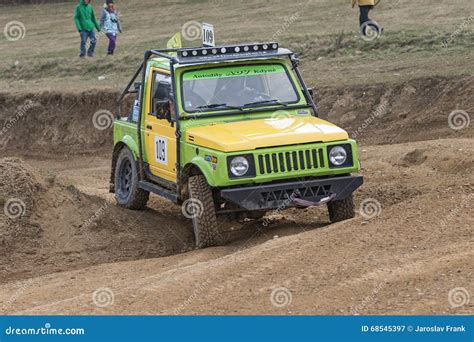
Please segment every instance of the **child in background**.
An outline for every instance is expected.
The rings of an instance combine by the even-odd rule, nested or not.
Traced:
[[[116,45],[117,34],[122,31],[119,18],[118,13],[115,7],[113,0],[106,0],[103,11],[101,16],[100,23],[101,30],[105,33],[109,40],[107,55],[113,55]]]

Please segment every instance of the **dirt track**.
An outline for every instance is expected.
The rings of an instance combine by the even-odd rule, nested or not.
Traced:
[[[357,208],[363,203],[381,204],[377,215],[367,220],[368,209],[353,220],[330,225],[325,210],[314,208],[269,214],[267,228],[260,222],[249,223],[245,230],[231,234],[229,246],[193,251],[189,222],[181,215],[181,209],[155,197],[148,210],[142,213],[130,212],[116,208],[107,190],[109,155],[90,143],[88,154],[45,155],[41,146],[20,152],[10,140],[1,140],[7,155],[22,155],[30,167],[17,159],[2,159],[0,185],[3,202],[11,196],[22,197],[27,209],[25,216],[17,221],[0,216],[0,266],[0,312],[27,314],[83,314],[87,313],[148,314],[358,314],[473,314],[474,302],[455,308],[447,298],[453,288],[462,288],[474,295],[474,243],[472,205],[474,156],[472,126],[456,131],[448,127],[447,116],[452,109],[460,108],[472,112],[472,79],[460,80],[417,81],[389,90],[376,87],[366,90],[374,100],[363,109],[359,89],[325,90],[322,106],[330,118],[361,137],[360,151],[366,184],[356,194]],[[359,132],[357,127],[382,105],[385,112]],[[84,138],[83,134],[67,136],[66,142],[74,144]],[[415,92],[431,99],[431,107],[417,99]],[[107,135],[96,133],[106,148]],[[62,128],[74,126],[64,121]],[[387,141],[404,142],[388,145]],[[23,129],[19,124],[12,129]],[[84,120],[84,129],[90,129]]]

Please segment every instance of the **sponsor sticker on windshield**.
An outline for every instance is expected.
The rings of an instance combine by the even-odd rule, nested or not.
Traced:
[[[283,73],[286,71],[282,65],[269,65],[264,65],[244,66],[234,67],[214,68],[210,69],[193,71],[185,73],[183,77],[185,81],[189,80],[206,79],[223,78],[228,77],[251,76],[255,76],[268,74],[273,73]]]

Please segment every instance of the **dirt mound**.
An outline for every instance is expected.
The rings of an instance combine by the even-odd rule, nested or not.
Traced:
[[[445,138],[474,137],[473,125],[469,125],[469,116],[474,110],[474,76],[454,78],[425,78],[413,80],[397,85],[390,85],[380,84],[339,88],[328,88],[318,89],[317,99],[319,104],[322,117],[338,124],[346,129],[352,137],[366,144],[384,144]],[[456,110],[466,112],[450,118],[450,114]]]
[[[192,248],[193,241],[187,220],[180,218],[158,215],[151,209],[141,212],[130,211],[119,208],[102,198],[85,194],[72,185],[63,184],[52,176],[44,177],[20,159],[4,158],[0,160],[0,192],[3,211],[0,216],[0,277],[2,283],[10,278],[41,274],[54,272],[99,263],[161,256],[178,253]]]
[[[474,182],[473,173],[467,173],[463,179],[430,167],[449,154],[455,159],[453,152],[470,140],[413,142],[414,151],[424,145],[431,152],[438,143],[442,154],[427,153],[425,163],[408,168],[401,164],[409,144],[367,147],[370,158],[363,157],[367,168],[364,172],[367,182],[358,194],[359,201],[372,198],[374,204],[380,201],[380,207],[369,220],[367,212],[354,219],[316,229],[314,209],[284,213],[297,221],[290,224],[286,221],[275,222],[276,227],[296,226],[301,234],[277,238],[269,230],[266,239],[248,246],[254,235],[234,245],[195,251],[163,258],[102,265],[31,279],[27,282],[14,282],[0,286],[0,309],[2,302],[6,314],[274,314],[467,314],[473,314],[473,306],[467,301],[459,306],[453,306],[450,293],[456,288],[470,294],[474,290],[472,259],[474,255],[472,236],[473,218],[469,210],[469,200],[472,196],[472,189],[463,185]],[[93,294],[105,288],[114,301],[105,307],[94,305]],[[403,186],[419,192],[402,198],[396,204],[389,202],[396,190],[404,192]],[[283,305],[275,305],[276,298],[282,298]],[[468,151],[469,159],[473,157],[472,151]],[[381,197],[386,190],[387,198]]]
[[[456,138],[474,136],[473,124],[457,130],[450,127],[464,123],[449,120],[449,115],[455,110],[465,111],[467,115],[474,110],[474,77],[448,78],[423,78],[396,85],[385,85],[381,84],[340,88],[326,88],[318,89],[317,99],[322,117],[336,123],[347,130],[352,137],[365,144],[381,144],[449,137]],[[111,92],[87,92],[80,94],[62,94],[48,93],[25,95],[0,94],[0,149],[15,154],[54,152],[69,153],[93,151],[101,148],[110,149],[112,144],[112,129],[110,128],[115,110],[115,100],[118,94]]]
[[[427,158],[427,156],[423,153],[426,152],[422,149],[416,149],[412,151],[405,154],[402,159],[405,162],[409,165],[411,164],[418,165],[422,164]]]
[[[0,159],[2,193],[24,198],[27,214],[16,218],[2,218],[0,258],[0,311],[9,314],[106,314],[230,314],[348,314],[457,313],[472,314],[472,305],[454,309],[447,300],[450,289],[462,287],[472,293],[472,217],[469,206],[474,187],[472,139],[443,139],[391,145],[365,146],[360,150],[365,184],[356,193],[356,207],[359,217],[345,222],[328,225],[325,207],[290,210],[268,216],[270,225],[264,230],[256,226],[243,238],[228,245],[150,260],[137,260],[174,254],[191,249],[192,239],[189,222],[179,216],[180,209],[152,196],[150,208],[143,212],[133,212],[118,208],[110,202],[106,191],[109,163],[105,157],[78,156],[68,159],[29,159],[33,168],[18,159]],[[92,293],[103,288],[111,289],[116,303],[106,308],[95,307],[91,299]],[[276,287],[289,290],[293,301],[286,307],[278,308],[271,304],[271,295]],[[56,178],[36,170],[62,170]],[[363,202],[376,210],[366,211]]]
[[[26,164],[20,158],[3,158],[0,163],[0,205],[4,206],[9,199],[14,198],[23,201],[26,207],[34,207],[36,203],[36,194],[42,189],[44,185],[33,168]],[[12,211],[18,206],[12,206]],[[14,212],[12,215],[21,214]],[[22,215],[28,214],[24,212]]]
[[[52,152],[57,151],[68,152],[85,151],[111,145],[112,137],[111,127],[117,94],[110,92],[87,92],[80,94],[66,94],[48,93],[21,95],[0,94],[0,150],[12,150],[25,152],[36,151],[45,151]]]

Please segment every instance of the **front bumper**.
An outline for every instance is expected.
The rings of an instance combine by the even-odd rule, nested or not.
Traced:
[[[331,197],[332,201],[345,199],[349,196],[359,187],[363,184],[363,176],[343,176],[323,179],[298,181],[248,187],[224,189],[220,191],[221,197],[229,201],[246,210],[266,210],[296,206],[295,198],[316,203],[327,197]]]

